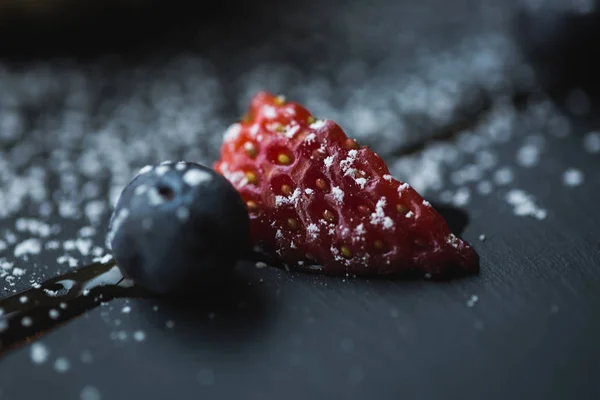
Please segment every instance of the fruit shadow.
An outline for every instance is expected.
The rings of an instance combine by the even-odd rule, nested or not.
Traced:
[[[140,310],[148,320],[169,337],[176,337],[175,341],[178,345],[214,351],[225,348],[229,351],[243,347],[264,335],[264,331],[268,328],[274,302],[269,299],[264,285],[260,285],[251,268],[241,268],[239,264],[234,273],[219,285],[186,295],[163,297],[153,302],[145,302]],[[154,305],[158,305],[158,311],[153,310]]]
[[[448,224],[451,231],[457,236],[461,236],[468,225],[470,220],[468,213],[464,210],[451,205],[432,201],[431,203],[434,209],[445,219]]]

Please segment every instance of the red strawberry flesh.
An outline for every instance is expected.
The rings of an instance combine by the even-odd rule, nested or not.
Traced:
[[[478,272],[480,259],[470,245],[452,234],[446,222],[431,205],[407,184],[394,179],[382,159],[368,147],[360,147],[333,121],[316,119],[301,104],[286,103],[282,97],[262,92],[253,97],[248,114],[242,121],[231,126],[225,136],[220,158],[214,168],[232,182],[246,202],[251,219],[252,242],[287,265],[305,270],[318,271],[331,275],[396,275],[415,272],[436,277]]]

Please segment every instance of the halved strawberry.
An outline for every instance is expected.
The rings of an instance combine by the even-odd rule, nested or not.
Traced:
[[[307,270],[319,270],[332,275],[392,275],[415,271],[433,276],[476,272],[479,268],[478,256],[469,244],[452,234],[445,220],[410,186],[393,178],[382,159],[368,147],[361,147],[346,135],[334,121],[315,119],[304,107],[294,103],[286,103],[283,97],[261,92],[253,98],[248,115],[240,122],[232,125],[225,134],[220,158],[214,168],[232,182],[246,202],[251,218],[252,240],[266,252],[276,256],[285,264]]]

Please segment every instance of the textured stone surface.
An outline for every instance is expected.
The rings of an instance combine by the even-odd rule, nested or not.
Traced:
[[[220,304],[203,304],[193,310],[145,300],[116,299],[40,339],[43,347],[24,346],[0,362],[0,392],[3,399],[46,396],[53,398],[149,398],[213,396],[259,398],[331,398],[334,393],[345,398],[453,397],[468,398],[566,398],[576,389],[580,398],[595,398],[599,389],[591,372],[598,368],[598,274],[597,220],[593,217],[599,198],[597,129],[584,87],[568,88],[568,97],[550,100],[537,83],[533,68],[522,56],[512,33],[513,2],[448,1],[309,1],[296,4],[264,3],[251,7],[238,4],[246,19],[226,13],[200,18],[175,31],[158,26],[141,47],[114,45],[114,55],[88,53],[86,58],[64,56],[73,47],[61,42],[39,50],[63,55],[33,59],[7,58],[0,62],[0,298],[105,255],[104,238],[111,208],[124,184],[145,164],[181,159],[209,163],[216,159],[222,132],[246,107],[248,99],[259,88],[282,93],[307,105],[316,115],[337,120],[347,132],[376,149],[390,165],[393,172],[432,200],[470,211],[464,235],[482,255],[482,276],[450,283],[344,281],[293,274],[248,263],[241,264],[239,282]]]

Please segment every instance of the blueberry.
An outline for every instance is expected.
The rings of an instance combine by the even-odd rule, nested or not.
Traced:
[[[245,204],[236,190],[225,178],[208,167],[188,162],[166,162],[155,167],[146,166],[123,190],[111,218],[107,240],[115,259],[125,275],[141,286],[156,294],[181,293],[220,283],[232,269],[248,243],[249,231],[249,219]]]

